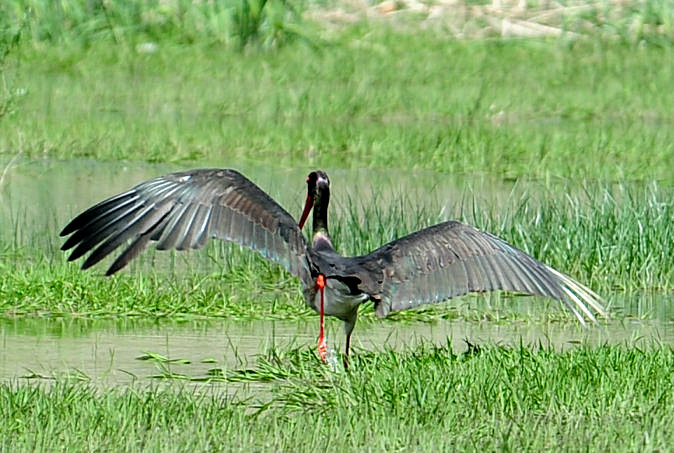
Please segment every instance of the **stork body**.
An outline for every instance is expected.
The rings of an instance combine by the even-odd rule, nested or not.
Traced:
[[[323,315],[336,317],[345,322],[346,338],[345,359],[349,353],[350,337],[356,322],[359,305],[369,301],[374,302],[376,314],[384,318],[390,311],[401,311],[423,304],[439,302],[472,292],[503,290],[553,298],[565,304],[581,323],[596,321],[594,313],[606,316],[600,297],[584,285],[540,262],[497,237],[457,221],[448,221],[416,232],[391,242],[364,256],[343,257],[334,248],[328,232],[328,208],[331,182],[323,171],[311,172],[307,178],[308,196],[299,223],[260,188],[235,170],[201,169],[170,174],[144,182],[125,192],[107,199],[78,215],[61,232],[61,236],[70,235],[63,246],[63,250],[74,248],[68,259],[74,260],[90,252],[81,268],[89,268],[121,246],[126,247],[107,270],[107,276],[121,269],[153,242],[159,250],[201,248],[212,238],[231,241],[255,250],[271,261],[279,263],[300,279],[306,303],[321,315],[321,332],[318,348],[324,360]],[[313,208],[313,237],[310,244],[306,241],[301,229]]]

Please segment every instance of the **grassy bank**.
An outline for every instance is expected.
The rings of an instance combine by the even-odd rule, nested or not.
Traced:
[[[527,346],[511,349],[490,346],[457,357],[446,348],[423,347],[408,353],[377,353],[357,356],[351,373],[331,372],[310,351],[270,352],[251,370],[225,372],[230,380],[265,381],[268,391],[243,401],[201,388],[198,392],[177,386],[149,389],[130,388],[101,391],[84,385],[58,381],[48,386],[0,383],[0,414],[6,422],[0,425],[0,445],[7,450],[53,450],[84,451],[94,449],[134,451],[281,450],[304,451],[319,449],[330,451],[358,450],[389,451],[413,449],[417,451],[459,450],[574,451],[662,451],[672,444],[673,381],[669,371],[674,364],[672,349],[655,345],[620,345],[592,348],[581,346],[562,352]]]

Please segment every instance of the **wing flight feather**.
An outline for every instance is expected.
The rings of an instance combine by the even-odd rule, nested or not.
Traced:
[[[75,217],[61,232],[61,236],[69,236],[61,250],[74,249],[68,259],[72,261],[90,252],[82,267],[89,268],[125,244],[124,249],[108,270],[109,275],[121,269],[137,256],[153,241],[157,242],[157,250],[173,249],[181,250],[202,248],[210,238],[230,241],[253,249],[267,258],[280,264],[303,281],[310,281],[310,274],[306,256],[307,242],[293,217],[268,195],[239,172],[229,169],[199,169],[165,175],[142,183],[131,189],[101,202]]]
[[[442,301],[472,292],[502,290],[549,297],[561,301],[584,324],[586,319],[596,321],[593,311],[601,315],[606,316],[600,297],[585,286],[539,261],[497,237],[457,221],[450,221],[427,228],[394,241],[360,258],[360,265],[378,278],[364,283],[365,288],[377,303],[376,312],[383,317],[391,311],[400,311],[424,304]]]

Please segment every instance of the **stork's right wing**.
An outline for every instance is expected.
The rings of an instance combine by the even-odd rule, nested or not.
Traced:
[[[68,259],[72,261],[91,251],[81,268],[85,269],[92,266],[122,245],[130,243],[109,268],[106,275],[114,274],[143,251],[151,241],[156,241],[158,250],[201,248],[212,238],[231,241],[255,250],[265,257],[282,265],[306,283],[311,279],[306,256],[307,243],[295,220],[279,204],[252,182],[235,170],[227,169],[199,169],[165,175],[142,183],[127,191],[99,203],[74,218],[61,232],[61,236],[70,235],[61,250],[74,249]]]

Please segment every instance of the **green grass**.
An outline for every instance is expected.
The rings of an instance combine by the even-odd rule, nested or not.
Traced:
[[[186,45],[198,41],[216,45],[244,48],[248,45],[260,44],[264,47],[275,47],[293,39],[297,34],[296,27],[300,20],[299,12],[288,2],[281,0],[229,0],[201,3],[188,0],[131,2],[94,0],[90,1],[70,0],[55,2],[40,0],[11,0],[0,5],[0,30],[6,35],[21,33],[23,40],[37,44],[45,43],[86,48],[102,41],[112,42],[118,45],[130,47],[137,43],[169,39]]]
[[[429,204],[416,207],[413,200],[404,196],[395,197],[386,205],[367,199],[360,202],[336,195],[335,212],[331,219],[333,238],[338,249],[348,255],[364,254],[400,236],[450,218],[461,219],[500,236],[541,260],[589,285],[610,300],[613,294],[635,291],[669,293],[674,289],[674,224],[673,189],[652,184],[645,188],[622,185],[611,188],[590,182],[582,192],[566,183],[518,191],[516,187],[504,205],[468,194],[449,205],[443,214]],[[214,241],[206,250],[186,253],[149,252],[121,274],[110,278],[102,277],[106,263],[84,273],[78,270],[80,263],[67,263],[54,227],[44,227],[51,233],[45,237],[43,228],[28,224],[35,219],[26,219],[14,225],[18,238],[9,230],[0,235],[4,248],[0,269],[0,311],[16,315],[45,313],[84,316],[211,316],[251,319],[308,318],[314,315],[304,307],[297,280],[279,267],[248,250]],[[458,302],[437,311],[437,316],[479,319],[486,314],[475,310],[455,312]],[[429,311],[417,314],[422,319],[428,319]],[[407,317],[416,318],[413,311]]]
[[[673,441],[671,408],[674,403],[674,383],[670,371],[674,363],[672,348],[655,345],[628,344],[596,347],[579,346],[563,352],[532,346],[509,348],[489,346],[456,356],[446,348],[422,347],[406,353],[384,351],[356,356],[350,373],[331,371],[306,349],[283,352],[270,350],[252,370],[226,371],[230,381],[266,382],[267,392],[252,391],[253,398],[228,397],[219,383],[210,392],[208,387],[159,386],[152,388],[129,387],[103,390],[59,380],[50,385],[0,384],[0,446],[10,451],[43,450],[87,451],[93,449],[123,451],[226,451],[243,450],[342,451],[351,450],[382,451],[495,450],[518,451],[658,451],[667,450]]]
[[[191,255],[149,253],[113,279],[65,262],[56,233],[71,215],[72,205],[55,203],[35,214],[34,204],[50,198],[38,193],[17,207],[21,188],[12,184],[15,165],[36,160],[123,161],[133,168],[146,161],[181,166],[327,168],[336,172],[366,168],[385,173],[410,170],[422,180],[421,193],[360,198],[348,183],[336,187],[330,226],[339,251],[360,254],[404,234],[449,218],[463,219],[499,236],[598,290],[610,302],[636,293],[641,307],[644,293],[667,305],[674,287],[674,118],[673,66],[674,10],[668,1],[567,3],[544,25],[565,30],[559,39],[496,39],[502,18],[531,21],[546,14],[547,2],[530,2],[527,11],[485,16],[484,1],[469,1],[468,16],[449,11],[440,23],[408,12],[366,21],[360,9],[354,23],[318,17],[316,10],[340,7],[343,3],[248,0],[205,2],[186,0],[141,2],[12,0],[0,4],[0,162],[10,162],[0,175],[0,313],[9,317],[44,317],[285,319],[316,320],[303,303],[295,279],[250,252],[221,244]],[[398,351],[356,351],[348,373],[321,365],[311,347],[269,350],[254,365],[233,369],[213,368],[203,384],[172,373],[164,357],[148,352],[163,379],[117,388],[98,388],[81,373],[58,373],[46,382],[0,382],[0,450],[218,451],[223,450],[326,451],[464,451],[665,451],[673,444],[672,347],[638,342],[617,345],[583,345],[562,351],[534,345],[511,349],[487,345],[456,356],[449,347],[420,346]],[[516,307],[530,302],[478,297],[392,316],[399,321],[461,318],[469,322],[575,322],[569,314],[545,304],[525,315]],[[518,182],[506,198],[478,190],[436,201],[433,180],[474,179]],[[668,307],[650,307],[660,322],[672,320]],[[650,317],[650,313],[617,311],[614,316]],[[363,321],[375,318],[370,309],[363,312]],[[65,192],[54,184],[43,191]],[[415,196],[430,202],[415,206]]]
[[[86,157],[97,159],[166,162],[206,161],[216,165],[271,164],[289,167],[392,168],[426,169],[440,172],[507,176],[670,180],[674,161],[672,117],[672,67],[661,63],[672,59],[671,48],[581,42],[567,47],[547,40],[451,42],[424,31],[404,38],[390,29],[354,27],[340,41],[316,50],[302,45],[286,46],[275,52],[246,55],[201,44],[186,46],[163,41],[155,53],[144,54],[105,42],[84,50],[70,46],[34,49],[26,45],[16,52],[5,76],[16,92],[12,113],[0,121],[0,155],[63,159]]]
[[[338,34],[347,24],[372,22],[389,24],[399,30],[414,31],[422,24],[445,38],[531,37],[510,26],[507,32],[500,27],[502,20],[519,21],[556,30],[566,40],[576,40],[590,37],[642,45],[669,46],[674,39],[674,12],[668,0],[649,0],[621,2],[562,0],[552,5],[544,1],[534,0],[516,8],[507,1],[501,7],[486,0],[468,0],[439,5],[433,0],[417,3],[414,8],[404,2],[395,2],[397,15],[376,14],[379,9],[367,4],[319,0],[288,1],[284,0],[222,0],[215,2],[194,2],[190,0],[143,1],[131,3],[117,0],[62,0],[56,3],[45,0],[9,0],[0,5],[0,31],[6,35],[21,31],[24,40],[37,44],[77,45],[85,48],[106,40],[124,46],[140,41],[171,41],[187,44],[202,42],[225,47],[249,48],[274,48],[293,42],[299,38],[316,40],[336,29]],[[558,36],[548,32],[544,36]],[[419,11],[419,5],[427,7]]]

